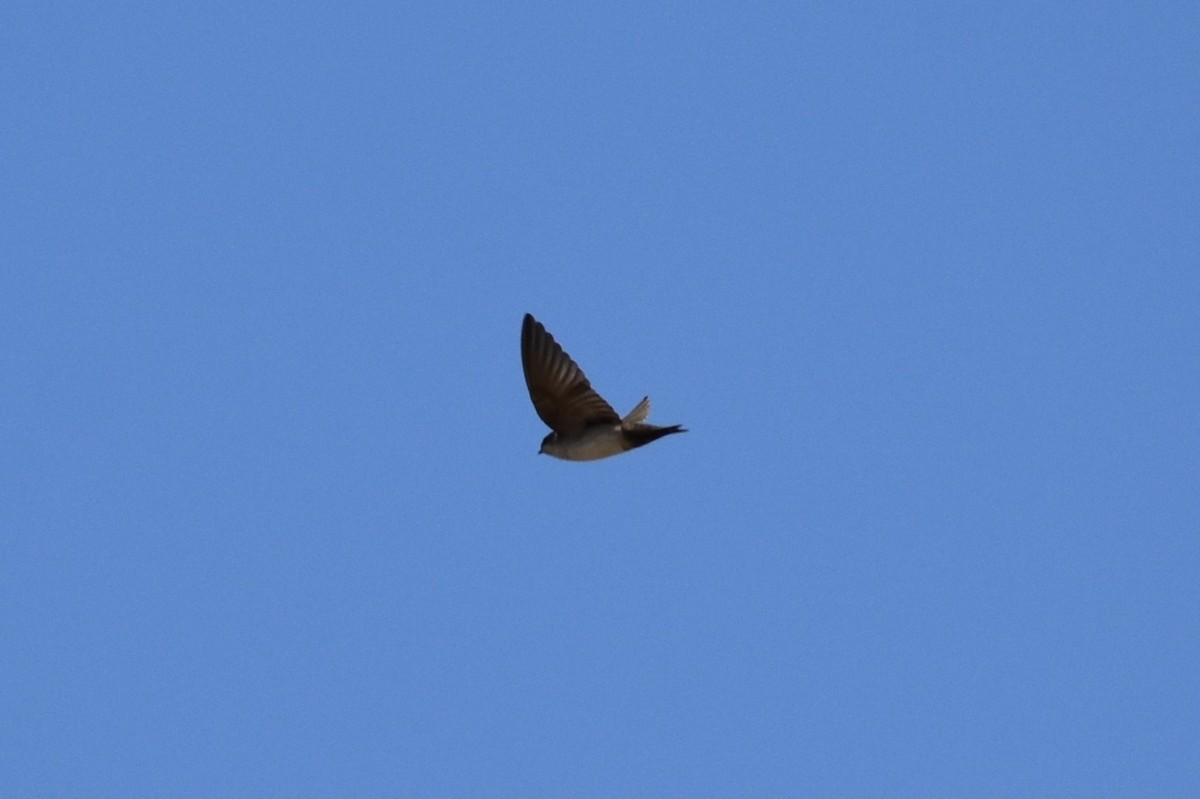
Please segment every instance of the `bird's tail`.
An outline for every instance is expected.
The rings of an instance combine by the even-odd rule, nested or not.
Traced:
[[[631,449],[643,446],[665,436],[676,433],[687,432],[681,425],[674,425],[662,427],[645,424],[637,424],[624,427]]]

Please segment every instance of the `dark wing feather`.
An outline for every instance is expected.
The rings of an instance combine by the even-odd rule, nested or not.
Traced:
[[[522,362],[528,390],[537,414],[550,428],[561,435],[575,435],[590,425],[600,423],[618,423],[620,418],[613,408],[593,390],[585,374],[538,321],[526,313],[522,326],[521,345]]]

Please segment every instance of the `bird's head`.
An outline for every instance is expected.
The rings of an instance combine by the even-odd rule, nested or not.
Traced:
[[[545,436],[545,437],[541,443],[538,454],[548,454],[548,447],[557,441],[557,433],[552,432]]]

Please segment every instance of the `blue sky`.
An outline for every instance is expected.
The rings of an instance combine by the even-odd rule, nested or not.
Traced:
[[[439,4],[14,4],[0,12],[0,202],[0,408],[0,794],[8,796],[1192,796],[1200,794],[1200,120],[1200,14],[1192,3]],[[656,421],[691,431],[608,461],[576,465],[534,455],[544,434],[520,375],[519,327],[527,310],[541,319],[621,412],[649,393]]]

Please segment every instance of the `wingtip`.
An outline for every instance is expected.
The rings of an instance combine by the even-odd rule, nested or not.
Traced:
[[[529,313],[525,313],[523,320],[521,331],[522,348],[528,345],[526,343],[531,341],[535,334],[538,324],[533,316]]]

